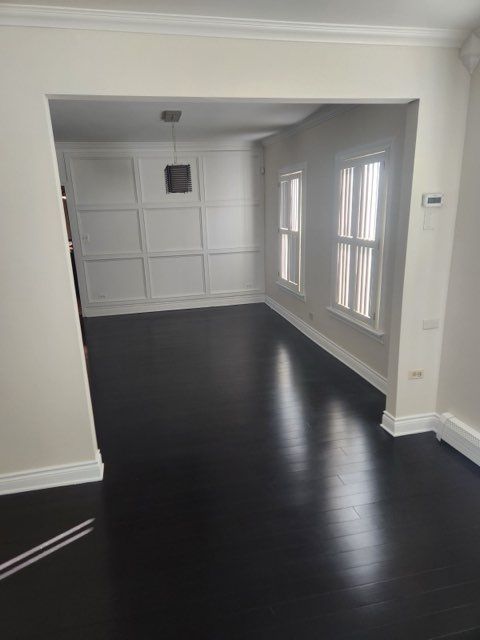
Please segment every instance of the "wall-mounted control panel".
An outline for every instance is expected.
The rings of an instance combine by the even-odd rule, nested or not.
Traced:
[[[442,207],[444,202],[444,198],[443,194],[439,193],[425,193],[422,197],[422,206],[426,208],[438,207]]]
[[[422,197],[422,205],[425,210],[424,215],[423,229],[429,231],[435,229],[435,222],[434,217],[435,210],[443,206],[444,202],[444,195],[441,193],[425,193]]]

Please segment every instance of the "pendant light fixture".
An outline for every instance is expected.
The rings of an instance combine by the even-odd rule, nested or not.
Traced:
[[[165,167],[165,181],[167,194],[184,193],[192,192],[191,168],[189,164],[178,164],[177,159],[177,155],[175,131],[175,123],[178,123],[182,114],[182,111],[163,111],[160,118],[166,123],[170,123],[172,128],[173,164],[170,164]]]

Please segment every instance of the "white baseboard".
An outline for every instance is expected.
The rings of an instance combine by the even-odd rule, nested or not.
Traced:
[[[435,413],[431,413],[412,415],[396,418],[385,410],[382,417],[381,427],[391,435],[395,437],[423,433],[432,431],[436,431],[436,423],[437,417]]]
[[[480,466],[480,431],[466,424],[451,414],[445,413],[441,415],[437,415],[437,436],[440,441],[444,441],[457,450],[476,464]]]
[[[68,485],[100,481],[103,477],[103,463],[99,450],[95,460],[76,464],[64,465],[37,469],[19,473],[0,475],[0,495],[36,490]]]
[[[391,435],[395,437],[430,432],[435,432],[439,441],[444,441],[480,467],[480,431],[464,423],[451,414],[447,413],[442,414],[432,413],[413,415],[397,418],[384,410],[381,427]]]
[[[322,348],[358,374],[383,393],[386,394],[387,384],[387,379],[357,358],[335,343],[271,298],[266,295],[265,300],[266,304],[289,322],[305,335]]]
[[[265,303],[265,293],[250,294],[228,295],[216,297],[208,297],[173,300],[158,302],[93,306],[86,306],[81,309],[85,317],[94,317],[152,312],[189,309],[214,307],[258,303]]]

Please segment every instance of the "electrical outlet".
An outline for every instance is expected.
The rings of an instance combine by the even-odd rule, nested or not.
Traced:
[[[106,295],[104,294],[98,294],[97,298],[100,299],[105,299],[106,297]]]
[[[251,289],[253,288],[253,284],[251,283],[246,283],[245,286],[246,289]]]
[[[313,312],[309,312],[308,315],[310,321],[313,321],[314,319],[314,314]]]
[[[417,370],[413,370],[409,371],[408,375],[408,379],[411,380],[416,380],[423,379],[424,377],[424,370],[422,369],[415,369]]]

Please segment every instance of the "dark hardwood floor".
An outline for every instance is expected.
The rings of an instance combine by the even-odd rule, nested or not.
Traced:
[[[96,425],[105,467],[104,482],[0,497],[0,563],[89,518],[95,518],[94,531],[0,582],[1,639],[96,640],[204,639],[423,640],[437,638],[480,639],[480,474],[477,467],[429,434],[393,439],[378,427],[385,401],[382,394],[318,347],[264,305],[85,319]]]

